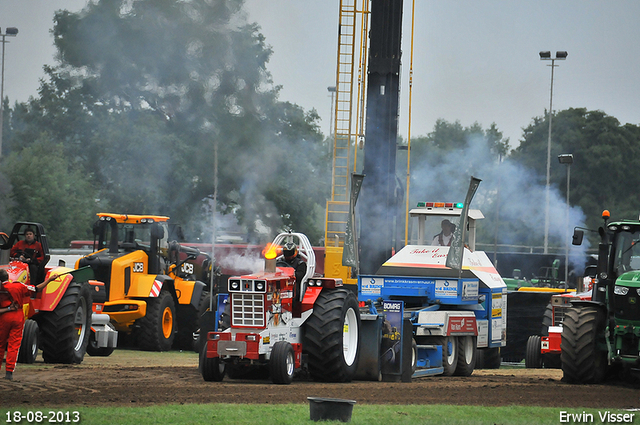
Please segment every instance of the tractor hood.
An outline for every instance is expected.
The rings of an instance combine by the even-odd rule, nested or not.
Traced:
[[[446,277],[457,278],[459,271],[446,267],[446,260],[450,247],[415,245],[407,245],[383,264],[376,274],[391,276],[397,275],[404,276]],[[465,247],[463,260],[462,277],[467,278],[477,277],[483,283],[490,288],[507,288],[505,283],[489,259],[483,251],[472,252]]]
[[[626,272],[619,276],[616,281],[616,285],[634,288],[640,288],[640,271],[636,270],[632,271]]]

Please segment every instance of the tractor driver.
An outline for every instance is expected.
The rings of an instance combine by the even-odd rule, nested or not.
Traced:
[[[21,261],[29,264],[30,274],[32,276],[36,276],[37,274],[38,265],[44,260],[44,254],[42,246],[35,238],[35,232],[31,227],[27,227],[24,232],[25,240],[20,240],[14,244],[10,251],[10,257],[19,259]]]
[[[292,268],[295,270],[296,286],[296,292],[294,295],[294,299],[297,299],[299,292],[300,284],[305,275],[307,271],[307,264],[302,258],[298,251],[296,244],[292,242],[288,242],[284,244],[283,249],[284,262],[283,266]]]
[[[435,235],[432,242],[432,245],[437,246],[450,246],[453,238],[453,234],[456,226],[446,219],[441,221],[441,232]]]

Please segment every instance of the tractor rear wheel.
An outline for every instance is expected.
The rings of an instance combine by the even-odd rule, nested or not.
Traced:
[[[65,293],[54,310],[50,312],[42,312],[37,315],[42,338],[42,348],[44,361],[48,363],[81,363],[85,355],[89,339],[92,313],[92,296],[89,284],[71,281]]]
[[[548,329],[549,327],[554,325],[553,311],[552,306],[551,304],[548,304],[546,308],[543,316],[542,323],[541,336],[548,336]]]
[[[602,310],[592,307],[567,308],[564,316],[561,347],[561,359],[563,374],[563,378],[566,382],[579,384],[598,383],[604,379],[607,369],[607,359],[606,342],[604,333],[605,325],[605,315]]]
[[[292,384],[295,367],[295,360],[293,347],[289,342],[283,341],[277,341],[272,348],[269,364],[270,374],[271,379],[274,384]]]
[[[542,360],[541,347],[541,337],[538,335],[531,335],[528,339],[526,347],[525,364],[525,368],[542,368],[543,364]]]
[[[558,353],[547,353],[542,356],[542,363],[544,368],[555,369],[561,369],[561,361],[560,354]]]
[[[445,337],[436,337],[431,340],[433,344],[442,346],[442,365],[444,369],[443,374],[445,376],[452,376],[456,369],[458,361],[458,342],[456,337],[450,336]]]
[[[206,358],[207,348],[207,344],[202,344],[199,356],[199,369],[204,380],[208,382],[214,381],[219,382],[223,380],[225,373],[225,364],[219,357],[211,358]]]
[[[477,338],[474,336],[464,336],[460,337],[457,337],[458,343],[457,365],[454,374],[458,376],[470,376],[473,372],[476,362],[476,348]]]
[[[150,351],[166,351],[170,350],[175,337],[176,325],[176,317],[175,302],[170,292],[162,291],[158,297],[147,299],[147,308],[145,317],[141,318],[136,321],[137,328],[136,333],[138,346],[143,350]]]
[[[313,313],[305,323],[304,327],[303,348],[308,355],[309,370],[312,377],[317,381],[336,382],[349,382],[355,374],[359,356],[360,328],[360,315],[357,300],[353,293],[345,289],[324,289],[319,295],[313,308]]]
[[[174,348],[188,350],[193,349],[195,344],[193,334],[198,330],[199,326],[200,311],[205,302],[208,310],[209,302],[209,293],[203,290],[199,302],[198,309],[195,309],[191,304],[187,305],[177,305],[177,334],[174,343]],[[204,308],[203,313],[207,310]]]
[[[476,350],[476,365],[475,369],[500,369],[501,361],[500,348],[495,348],[480,348]]]
[[[17,361],[20,363],[30,364],[34,363],[37,357],[39,340],[39,328],[37,322],[32,319],[27,319],[24,324],[23,335]]]

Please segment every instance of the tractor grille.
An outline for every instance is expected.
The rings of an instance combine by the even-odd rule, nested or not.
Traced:
[[[556,326],[560,326],[563,322],[566,310],[567,307],[563,306],[555,306],[553,310],[553,325]]]
[[[640,321],[640,300],[635,288],[630,288],[626,295],[614,295],[613,299],[614,301],[614,313],[616,318],[627,320]]]
[[[232,312],[232,326],[263,327],[265,326],[265,319],[264,294],[244,293],[232,293],[231,314]]]

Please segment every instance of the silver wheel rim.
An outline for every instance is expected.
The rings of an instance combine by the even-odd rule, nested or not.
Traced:
[[[357,317],[355,311],[351,307],[346,311],[343,327],[343,354],[345,362],[349,367],[354,363],[357,353],[358,335],[359,329],[358,331]]]
[[[473,342],[473,338],[468,336],[467,336],[465,337],[464,338],[464,350],[465,360],[467,364],[470,364],[473,358],[474,351]]]
[[[87,314],[87,307],[85,298],[80,298],[78,307],[75,314],[74,319],[74,326],[76,330],[76,334],[75,337],[77,338],[76,343],[74,348],[75,352],[80,350],[87,330],[86,322]]]
[[[286,371],[288,376],[292,376],[294,372],[294,367],[295,365],[293,355],[291,352],[288,352],[286,358]]]

